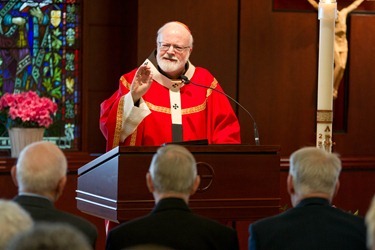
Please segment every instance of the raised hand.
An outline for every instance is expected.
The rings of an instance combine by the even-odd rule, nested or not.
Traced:
[[[134,102],[135,103],[147,92],[151,85],[152,81],[152,75],[150,67],[146,65],[141,65],[138,69],[132,82],[130,91]]]

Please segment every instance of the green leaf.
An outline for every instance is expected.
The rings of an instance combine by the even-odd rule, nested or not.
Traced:
[[[53,64],[56,68],[57,65],[58,67],[61,61],[61,55],[57,53],[55,53],[54,58]]]
[[[44,78],[42,84],[46,89],[46,91],[50,91],[52,88],[51,79],[49,78]]]
[[[55,82],[61,82],[61,71],[62,73],[61,69],[56,67],[54,70],[54,73],[52,81]]]
[[[61,88],[61,86],[60,86],[56,88],[51,91],[51,96],[56,98],[59,99],[62,97]]]
[[[61,35],[62,34],[60,30],[61,29],[57,29],[57,28],[52,31],[52,32],[55,37],[57,37]]]
[[[45,61],[48,61],[49,60],[51,56],[51,52],[47,52],[49,53],[46,53],[45,57]]]

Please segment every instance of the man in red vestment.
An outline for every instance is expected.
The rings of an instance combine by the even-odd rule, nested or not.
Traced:
[[[169,22],[159,29],[157,35],[157,47],[139,68],[125,74],[120,78],[119,89],[108,99],[101,103],[100,128],[107,141],[107,151],[120,145],[135,146],[159,146],[165,143],[201,140],[207,140],[209,144],[241,144],[239,122],[226,96],[213,90],[223,91],[219,84],[209,71],[203,68],[194,66],[189,60],[193,47],[193,38],[189,29],[185,24],[178,22]],[[188,85],[183,83],[181,79],[182,74],[193,82],[204,86]],[[113,224],[106,220],[106,231],[112,228]]]
[[[175,21],[166,24],[160,28],[157,34],[157,47],[139,68],[125,74],[120,78],[119,89],[108,99],[101,104],[100,127],[103,134],[107,140],[107,151],[119,145],[131,145],[136,146],[147,145],[158,146],[164,143],[199,140],[207,140],[209,144],[240,144],[240,127],[236,116],[226,96],[213,90],[223,91],[219,84],[209,71],[203,68],[194,66],[189,60],[193,47],[193,38],[189,29],[185,24]],[[184,84],[181,80],[182,74],[193,82],[204,86],[199,86],[192,84]]]

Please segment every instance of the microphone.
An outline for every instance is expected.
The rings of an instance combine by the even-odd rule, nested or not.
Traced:
[[[188,79],[189,78],[184,75],[181,75],[180,78],[185,85],[186,85],[190,83],[197,86],[205,88],[210,89],[224,95],[235,103],[240,107],[246,112],[253,122],[254,133],[255,145],[260,145],[259,135],[256,122],[255,121],[255,120],[249,111],[233,98],[225,93],[219,90],[209,87],[199,84],[193,82]]]

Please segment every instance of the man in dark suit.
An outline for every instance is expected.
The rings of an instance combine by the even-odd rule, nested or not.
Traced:
[[[13,200],[22,206],[31,216],[37,222],[60,222],[70,224],[84,234],[91,245],[95,246],[97,235],[97,229],[92,223],[82,218],[72,214],[61,211],[55,208],[54,204],[63,192],[67,179],[67,161],[64,154],[55,144],[45,141],[41,141],[29,145],[22,150],[18,159],[16,167],[12,167],[12,175],[15,182],[18,187],[18,194]]]
[[[223,249],[227,250],[239,248],[237,235],[236,231],[209,219],[193,214],[188,205],[190,195],[194,194],[198,187],[201,179],[197,175],[196,163],[192,154],[184,147],[177,145],[168,145],[158,149],[152,160],[149,171],[146,175],[146,180],[148,188],[153,194],[156,205],[151,213],[146,216],[123,224],[111,230],[107,236],[106,249],[109,250],[121,249],[135,246],[152,244],[174,249]]]
[[[366,214],[365,220],[367,228],[367,245],[369,250],[375,250],[375,196],[374,194],[372,201],[368,210]]]
[[[265,249],[270,250],[274,249],[281,250],[285,249],[292,250],[297,249],[312,250],[323,249],[336,250],[354,249],[359,250],[361,249],[366,250],[366,230],[363,218],[351,214],[334,207],[331,203],[334,196],[337,192],[339,188],[339,183],[338,179],[341,171],[341,162],[337,155],[325,151],[314,147],[308,147],[295,151],[290,158],[290,165],[289,174],[287,180],[287,186],[293,207],[279,215],[261,220],[250,225],[249,249],[254,250],[260,250]]]

